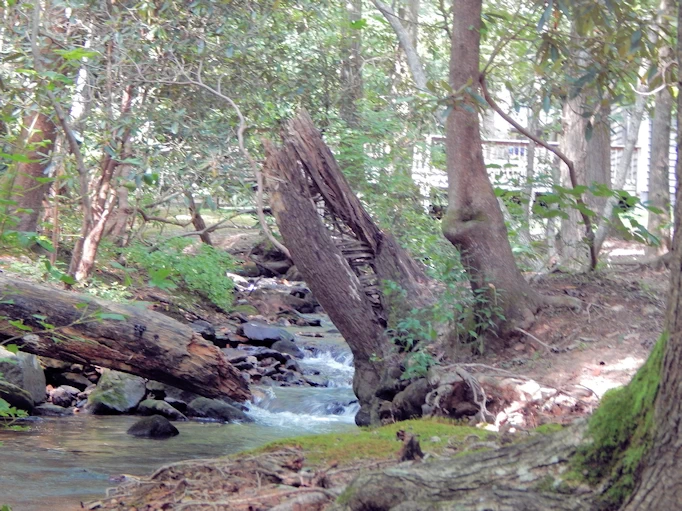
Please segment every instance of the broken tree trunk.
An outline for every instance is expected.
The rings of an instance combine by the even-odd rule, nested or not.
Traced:
[[[587,487],[571,488],[562,481],[561,474],[569,469],[568,463],[583,438],[584,424],[549,435],[539,435],[526,442],[521,442],[504,448],[423,463],[405,464],[359,475],[343,492],[343,504],[338,503],[331,508],[335,511],[403,511],[481,509],[503,511],[547,511],[580,511],[593,509],[593,492]]]
[[[362,407],[355,420],[360,425],[379,422],[379,409],[382,400],[390,400],[394,396],[385,393],[378,399],[377,392],[383,380],[399,377],[397,357],[385,333],[390,314],[397,312],[382,291],[383,281],[393,281],[405,291],[405,302],[412,308],[427,305],[431,299],[425,276],[415,261],[400,247],[392,236],[378,228],[352,191],[334,158],[307,113],[303,112],[287,124],[283,137],[285,145],[279,150],[267,142],[265,172],[270,192],[271,206],[281,234],[294,262],[317,299],[348,343],[353,353],[355,366],[354,391]]]
[[[213,398],[227,397],[241,402],[250,398],[248,386],[237,370],[231,366],[218,348],[202,338],[189,327],[161,314],[137,306],[114,303],[23,281],[0,276],[0,315],[5,320],[0,322],[0,340],[12,339],[24,351],[69,362],[93,364],[130,373],[194,392],[200,395]]]

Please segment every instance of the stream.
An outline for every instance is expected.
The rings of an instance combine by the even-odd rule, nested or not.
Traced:
[[[316,370],[329,381],[328,387],[253,387],[263,398],[249,406],[249,414],[256,422],[245,424],[224,424],[195,422],[174,422],[181,434],[168,440],[141,439],[127,435],[126,430],[140,418],[136,416],[98,416],[82,414],[66,418],[36,418],[28,422],[26,431],[0,431],[0,505],[9,504],[14,511],[56,511],[80,509],[80,502],[104,497],[106,489],[116,485],[115,478],[123,474],[147,476],[162,465],[188,459],[212,458],[255,448],[277,439],[302,435],[355,430],[354,416],[357,410],[351,386],[353,372],[351,352],[338,335],[326,335],[322,338],[296,338],[297,343],[316,349],[299,362],[302,367]]]

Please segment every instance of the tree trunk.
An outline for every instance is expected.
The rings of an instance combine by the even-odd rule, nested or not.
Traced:
[[[638,87],[634,105],[632,107],[629,121],[627,125],[626,137],[622,156],[617,169],[614,182],[612,184],[614,189],[623,189],[630,174],[632,159],[637,141],[640,127],[646,105],[646,96],[642,93],[646,92],[646,85],[643,84]],[[601,216],[594,240],[594,246],[598,255],[611,225],[611,221],[614,215],[614,210],[617,206],[619,202],[615,197],[609,197],[601,212]]]
[[[382,283],[389,280],[405,291],[405,301],[412,308],[426,305],[430,299],[425,277],[418,266],[390,235],[378,229],[348,185],[332,154],[305,111],[286,125],[283,148],[277,149],[267,143],[265,171],[270,192],[272,210],[291,257],[315,296],[349,344],[354,356],[355,372],[353,388],[362,407],[355,421],[362,425],[379,422],[378,410],[382,400],[392,400],[391,392],[379,398],[376,394],[383,378],[397,366],[385,330],[391,313],[399,313],[400,304],[383,294]]]
[[[11,199],[14,203],[11,209],[18,218],[15,228],[17,231],[36,232],[38,219],[41,213],[43,200],[50,187],[50,182],[45,172],[50,163],[57,134],[56,126],[48,116],[40,112],[36,112],[24,118],[24,126],[21,137],[25,150],[24,155],[32,161],[17,163],[16,173],[12,186],[12,194]]]
[[[211,240],[210,235],[206,230],[207,227],[198,207],[195,202],[192,193],[186,190],[185,195],[188,201],[188,207],[195,230],[200,233],[199,236],[202,242],[208,245],[212,246],[213,244]]]
[[[188,390],[207,397],[228,397],[242,402],[250,397],[248,387],[238,371],[231,366],[217,347],[206,341],[188,327],[164,315],[135,306],[118,304],[22,281],[0,276],[0,314],[8,319],[0,323],[0,337],[6,341],[11,337],[18,336],[13,342],[27,352],[75,363],[90,363],[134,374]],[[15,327],[18,321],[32,328],[32,333]],[[111,314],[126,318],[112,321]],[[46,328],[44,324],[54,325]]]
[[[682,188],[679,181],[676,192],[674,237],[671,263],[670,290],[665,328],[668,337],[665,349],[658,392],[655,400],[654,431],[653,444],[645,459],[644,467],[636,487],[630,499],[623,508],[624,511],[657,511],[667,509],[679,509],[682,498],[682,472],[679,467],[682,456],[682,435],[680,435],[680,419],[682,415]],[[682,3],[678,6],[677,53],[678,61],[682,62]],[[682,158],[679,153],[682,146],[682,129],[678,128],[677,137],[678,156],[676,170],[678,177],[682,172]],[[678,94],[677,101],[677,118],[678,126],[682,126],[682,95]],[[678,76],[678,84],[682,86],[682,79]]]
[[[359,118],[357,108],[357,102],[363,98],[362,59],[361,51],[362,45],[362,31],[358,28],[351,25],[358,22],[362,19],[362,0],[353,0],[346,3],[347,25],[342,32],[341,54],[342,58],[341,67],[341,85],[340,116],[350,128],[357,128],[359,124]]]
[[[650,211],[647,229],[660,240],[660,244],[656,247],[647,247],[647,255],[652,256],[664,255],[670,248],[670,136],[673,105],[673,97],[669,87],[665,87],[656,93],[653,123],[651,127],[651,159],[649,165],[649,204],[661,210],[662,214],[655,214]],[[658,21],[658,28],[664,31],[669,28],[668,17],[672,17],[674,4],[671,0],[662,0],[660,6],[660,15]],[[659,50],[659,60],[664,61],[669,59],[672,52],[670,47],[666,46]]]
[[[592,121],[586,115],[591,109],[586,100],[592,93],[583,91],[573,98],[566,101],[564,105],[562,120],[563,127],[560,142],[561,150],[574,164],[578,185],[590,185],[594,183],[610,185],[611,181],[610,158],[610,128],[608,118],[610,111],[608,105],[601,105],[592,117]],[[572,207],[568,207],[568,218],[562,221],[559,249],[562,266],[571,270],[584,271],[590,268],[590,256],[589,247],[586,242],[584,229],[580,212]],[[596,213],[602,211],[606,202],[605,198],[594,196],[588,193],[586,197],[586,206]],[[567,167],[561,163],[561,185],[570,189],[572,185]],[[588,124],[592,122],[592,133],[588,140]]]
[[[446,148],[448,176],[448,208],[442,224],[444,235],[460,252],[474,292],[480,290],[487,296],[489,306],[498,308],[505,319],[498,318],[501,332],[505,333],[520,323],[525,324],[531,321],[541,302],[540,297],[530,289],[517,268],[509,243],[507,229],[484,163],[478,116],[475,101],[470,95],[457,100],[447,120]],[[453,90],[463,89],[469,84],[479,84],[479,53],[481,0],[456,0],[453,5],[454,21],[450,70],[450,82]]]
[[[592,493],[584,489],[579,493],[566,495],[557,491],[562,475],[569,467],[569,461],[582,439],[583,426],[569,428],[553,435],[539,435],[528,441],[500,449],[495,449],[459,457],[420,463],[405,464],[359,475],[344,492],[341,500],[346,501],[333,507],[333,511],[435,511],[484,510],[507,511],[586,511],[592,509],[590,499]],[[673,507],[660,509],[677,509]]]

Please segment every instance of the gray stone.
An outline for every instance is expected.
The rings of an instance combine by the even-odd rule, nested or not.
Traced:
[[[146,394],[145,382],[143,378],[112,370],[104,370],[98,384],[96,389],[88,396],[88,405],[92,414],[116,414],[129,412],[137,406]]]
[[[210,341],[214,341],[216,337],[216,333],[215,328],[212,324],[206,321],[202,320],[196,320],[189,325],[194,332],[198,333],[205,339]]]
[[[74,400],[74,396],[62,387],[58,387],[60,388],[55,389],[50,393],[50,397],[52,404],[62,407],[66,408],[71,406]]]
[[[252,422],[253,420],[237,407],[216,399],[211,399],[203,397],[198,397],[190,403],[187,410],[187,414],[194,417],[205,418],[229,422]]]
[[[0,345],[0,372],[6,381],[15,385],[27,391],[31,396],[34,403],[44,402],[46,398],[46,383],[44,371],[38,359],[35,355],[20,352],[15,354]]]
[[[127,434],[138,437],[160,439],[169,438],[179,434],[179,430],[164,417],[159,415],[153,415],[141,419],[135,423],[127,430]]]
[[[67,372],[54,375],[52,381],[60,385],[67,385],[78,388],[82,390],[88,387],[91,383],[89,379],[82,374],[77,373],[73,372]]]
[[[304,355],[303,351],[292,341],[288,340],[282,340],[274,342],[270,349],[288,354],[298,359],[303,359]]]
[[[151,399],[144,399],[138,406],[137,412],[142,415],[161,415],[169,419],[184,421],[188,418],[170,404],[164,401]]]
[[[34,402],[30,394],[25,390],[7,381],[0,379],[0,398],[5,400],[12,406],[30,413],[34,407]]]
[[[33,415],[39,416],[52,417],[60,417],[69,416],[73,415],[73,408],[65,408],[61,406],[56,405],[52,403],[43,403],[33,408]]]
[[[254,322],[247,322],[242,326],[245,337],[252,341],[263,342],[269,345],[280,340],[293,340],[294,335],[282,328]]]
[[[147,389],[153,394],[156,399],[163,400],[182,412],[186,410],[189,403],[198,397],[199,395],[186,390],[179,389],[175,387],[162,383],[153,381],[147,381]]]

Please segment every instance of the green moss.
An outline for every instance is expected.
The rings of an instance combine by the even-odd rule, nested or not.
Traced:
[[[258,451],[270,451],[285,447],[298,447],[302,449],[308,463],[315,465],[336,461],[340,463],[365,459],[385,459],[395,457],[403,444],[396,440],[396,434],[400,429],[419,436],[421,447],[424,452],[440,453],[451,442],[461,441],[471,435],[482,437],[484,432],[479,429],[455,425],[450,421],[435,419],[416,419],[392,424],[373,429],[362,429],[348,433],[305,436],[279,440],[262,447]],[[436,441],[431,441],[433,437],[437,437]]]
[[[534,431],[540,434],[545,435],[555,433],[563,429],[563,425],[559,424],[551,423],[547,423],[549,424],[544,424],[537,427]]]
[[[590,420],[588,432],[592,442],[582,447],[573,460],[573,469],[590,484],[596,485],[608,480],[607,487],[601,497],[598,510],[617,510],[632,491],[644,454],[649,450],[652,441],[654,421],[654,402],[658,389],[663,355],[667,337],[665,332],[657,343],[647,361],[637,373],[628,386],[608,392],[604,397],[600,406]]]

